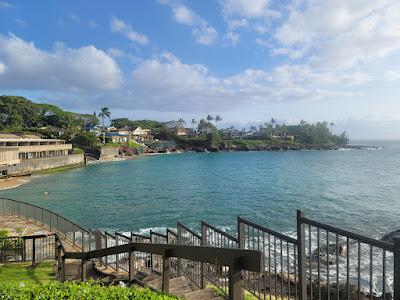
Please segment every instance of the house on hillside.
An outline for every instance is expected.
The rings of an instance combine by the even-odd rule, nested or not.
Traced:
[[[152,136],[151,131],[150,129],[144,129],[139,126],[133,130],[131,131],[130,136],[131,139],[136,141],[139,142],[144,142],[153,141],[154,137]]]
[[[278,139],[288,141],[293,141],[295,140],[295,136],[292,134],[278,130],[275,130],[271,136],[271,138],[276,139]]]
[[[116,132],[107,132],[106,135],[111,141],[113,143],[127,143],[129,140],[129,134],[127,134]]]

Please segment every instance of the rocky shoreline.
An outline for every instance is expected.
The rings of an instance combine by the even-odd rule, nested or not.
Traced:
[[[356,150],[365,150],[372,149],[376,150],[380,148],[375,146],[353,145],[345,145],[341,146],[333,145],[300,145],[302,144],[288,145],[284,144],[270,145],[265,144],[259,145],[254,145],[245,144],[241,145],[231,145],[228,147],[224,146],[222,147],[186,147],[180,148],[158,149],[149,149],[147,153],[163,153],[186,152],[236,152],[259,151],[321,151],[325,150],[336,151],[343,149]]]

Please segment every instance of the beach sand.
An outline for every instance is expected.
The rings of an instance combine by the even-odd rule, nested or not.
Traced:
[[[27,177],[13,177],[5,179],[0,179],[0,190],[4,190],[14,188],[19,186],[30,181],[30,177],[29,176]]]

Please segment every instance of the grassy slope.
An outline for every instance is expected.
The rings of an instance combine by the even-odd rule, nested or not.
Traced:
[[[51,281],[55,280],[54,265],[54,261],[45,261],[40,263],[33,268],[30,263],[19,263],[3,265],[0,265],[0,283],[11,282],[16,282],[39,283],[44,282]]]

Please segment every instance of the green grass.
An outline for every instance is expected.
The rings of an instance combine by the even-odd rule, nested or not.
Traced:
[[[0,264],[0,285],[4,283],[10,282],[39,283],[51,281],[55,280],[54,265],[54,261],[43,261],[32,268],[31,263],[18,263],[4,264]]]
[[[14,300],[31,299],[46,299],[59,300],[63,299],[80,300],[88,299],[105,300],[137,300],[141,299],[154,300],[174,300],[178,299],[177,297],[153,292],[147,289],[136,287],[114,286],[105,286],[93,281],[82,283],[67,282],[63,283],[54,281],[42,284],[22,283],[0,283],[0,299]]]

